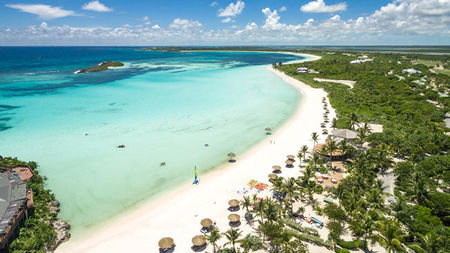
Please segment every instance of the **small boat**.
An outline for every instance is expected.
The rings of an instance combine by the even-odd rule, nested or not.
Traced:
[[[167,163],[164,162],[160,163],[160,166],[165,166],[166,164]]]
[[[117,148],[125,148],[125,145],[121,144],[122,145],[118,145]]]
[[[208,144],[204,144],[205,147],[208,147],[210,145]]]

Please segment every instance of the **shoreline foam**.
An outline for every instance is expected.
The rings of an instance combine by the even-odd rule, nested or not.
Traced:
[[[267,174],[271,173],[271,166],[275,164],[283,165],[287,154],[296,155],[301,145],[312,146],[311,133],[316,132],[320,133],[320,124],[322,120],[322,105],[321,98],[327,95],[323,90],[313,88],[270,67],[268,69],[287,83],[293,86],[303,95],[297,107],[296,111],[279,130],[252,148],[242,156],[237,158],[237,163],[222,166],[201,177],[200,185],[185,184],[154,200],[143,204],[135,210],[129,212],[109,222],[95,232],[77,240],[71,240],[58,248],[56,252],[155,252],[157,248],[157,243],[160,238],[167,236],[174,238],[177,248],[189,250],[192,236],[200,233],[200,220],[207,217],[211,218],[217,222],[217,226],[223,231],[229,228],[227,218],[229,213],[227,203],[229,199],[242,197],[235,191],[242,188],[251,178],[267,183]],[[282,175],[288,174],[293,171],[298,171],[297,167],[289,169],[285,168]],[[317,56],[312,56],[311,60],[321,59]],[[330,117],[335,117],[332,109]],[[321,140],[326,137],[321,134]],[[300,55],[292,52],[283,52]],[[271,144],[272,140],[276,144]]]

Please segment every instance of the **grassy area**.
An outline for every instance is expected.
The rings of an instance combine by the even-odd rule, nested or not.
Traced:
[[[416,59],[418,60],[413,60],[412,63],[415,64],[421,64],[425,65],[429,67],[433,67],[438,65],[442,65],[442,62],[440,61],[425,60],[421,59]]]
[[[448,76],[450,76],[450,69],[435,69],[435,72],[440,74],[444,74]]]

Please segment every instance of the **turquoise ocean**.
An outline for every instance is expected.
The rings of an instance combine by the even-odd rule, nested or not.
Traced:
[[[143,51],[130,47],[0,47],[0,154],[4,156],[16,156],[23,160],[38,161],[40,173],[48,178],[46,185],[61,203],[60,217],[72,225],[72,234],[76,237],[145,201],[193,180],[194,169],[196,165],[201,180],[202,175],[226,162],[226,153],[233,152],[239,156],[266,137],[264,128],[278,129],[294,112],[302,95],[264,68],[272,62],[302,60],[300,56],[277,53],[235,52],[161,52]],[[72,74],[77,70],[95,65],[108,60],[124,62],[125,66],[95,73]],[[116,147],[121,144],[126,145],[122,150]]]

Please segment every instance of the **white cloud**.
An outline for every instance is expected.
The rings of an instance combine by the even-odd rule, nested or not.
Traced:
[[[170,28],[177,29],[185,29],[183,30],[194,28],[199,28],[203,25],[200,22],[186,19],[175,18],[173,21],[169,26]]]
[[[220,9],[218,15],[220,17],[234,17],[242,13],[243,10],[245,6],[245,4],[243,1],[239,0],[236,1],[238,2],[234,3],[230,3],[225,9]]]
[[[49,5],[39,4],[7,4],[6,7],[17,9],[23,12],[34,14],[39,16],[40,18],[45,19],[52,19],[65,17],[70,16],[74,16],[76,15],[74,11],[69,10],[65,10],[60,7],[54,7]]]
[[[212,2],[211,2],[210,6],[213,7],[215,7],[219,5],[218,2],[214,1]]]
[[[281,12],[285,12],[287,9],[287,7],[283,6],[277,11]]]
[[[300,10],[304,12],[321,13],[328,12],[332,12],[345,11],[347,8],[347,4],[344,2],[332,5],[326,5],[326,3],[322,0],[316,0],[308,3],[302,6],[301,6]]]
[[[108,7],[101,3],[97,0],[84,4],[82,7],[82,9],[87,10],[99,12],[109,12],[113,11],[113,9]]]
[[[282,22],[279,11],[266,8],[261,11],[265,18],[264,23],[249,22],[246,26],[237,28],[208,29],[197,21],[177,18],[167,27],[151,26],[138,26],[126,25],[115,27],[74,27],[66,25],[60,26],[51,26],[44,22],[36,25],[24,28],[0,28],[0,45],[56,45],[111,45],[213,45],[234,44],[238,45],[251,44],[376,44],[409,44],[413,43],[430,44],[447,44],[450,39],[450,8],[447,1],[441,0],[394,0],[367,16],[356,17],[351,19],[345,19],[338,15],[334,15],[324,20],[310,19],[303,23],[286,24]]]
[[[224,19],[220,22],[225,23],[227,23],[233,20],[231,19],[233,18],[229,17]]]

